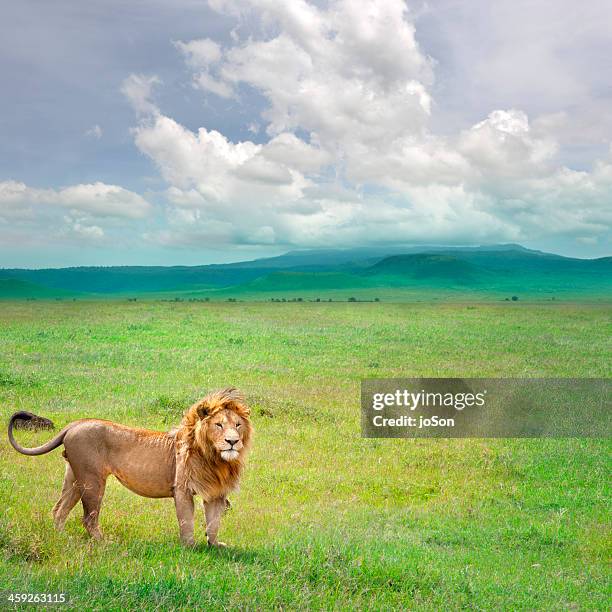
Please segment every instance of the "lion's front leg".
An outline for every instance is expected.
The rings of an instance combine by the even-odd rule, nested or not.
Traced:
[[[206,531],[208,543],[210,546],[223,547],[227,546],[224,543],[217,540],[217,536],[219,529],[221,516],[226,509],[226,497],[222,497],[204,503],[205,514],[206,518]]]
[[[175,504],[177,517],[179,525],[181,543],[192,547],[195,544],[194,535],[194,505],[193,496],[190,492],[183,489],[176,489],[174,495]]]

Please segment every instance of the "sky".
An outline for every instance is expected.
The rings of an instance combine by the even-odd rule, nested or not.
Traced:
[[[430,244],[453,245],[513,243],[572,256],[593,257],[612,255],[612,3],[602,0],[577,3],[572,0],[437,0],[406,2],[399,0],[280,1],[276,0],[87,0],[23,0],[0,7],[0,267],[53,267],[83,265],[187,265],[250,259],[305,248]]]

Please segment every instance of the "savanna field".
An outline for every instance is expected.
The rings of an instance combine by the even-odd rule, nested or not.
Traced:
[[[61,488],[64,466],[60,448],[39,458],[19,455],[9,445],[4,431],[0,445],[0,591],[68,593],[72,609],[267,608],[545,610],[608,610],[612,600],[610,561],[610,441],[591,439],[495,440],[491,439],[373,440],[360,437],[359,381],[366,377],[610,377],[612,364],[610,303],[302,303],[111,301],[8,301],[0,303],[0,407],[3,424],[15,410],[27,410],[52,419],[58,429],[77,418],[96,417],[165,431],[177,423],[189,403],[213,389],[233,384],[242,389],[251,405],[256,436],[242,484],[222,522],[220,538],[230,545],[225,551],[205,547],[204,512],[198,508],[195,537],[203,544],[193,550],[180,547],[173,501],[140,498],[110,478],[101,513],[102,543],[90,543],[81,525],[81,505],[75,508],[63,533],[54,532],[50,513]],[[53,433],[16,431],[18,439],[29,447],[51,438]]]

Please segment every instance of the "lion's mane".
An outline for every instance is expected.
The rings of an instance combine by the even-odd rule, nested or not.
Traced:
[[[177,447],[177,461],[184,461],[183,484],[202,496],[205,500],[223,496],[237,488],[240,476],[244,466],[244,461],[252,439],[253,429],[250,420],[250,410],[240,392],[233,386],[210,394],[190,407],[185,413],[179,427],[172,432],[175,438]],[[209,441],[207,433],[211,416],[224,409],[232,410],[243,419],[242,439],[243,447],[239,452],[239,457],[234,461],[229,462],[222,459]]]

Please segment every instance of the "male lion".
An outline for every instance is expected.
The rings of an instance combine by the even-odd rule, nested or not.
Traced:
[[[103,420],[93,419],[78,420],[68,425],[52,440],[37,448],[23,448],[13,437],[13,425],[16,420],[27,420],[34,416],[26,412],[17,412],[11,417],[8,428],[9,441],[18,452],[28,455],[42,455],[63,444],[67,466],[61,496],[53,510],[55,526],[62,530],[69,513],[80,499],[84,510],[84,525],[91,536],[97,539],[101,537],[98,520],[107,477],[112,474],[127,488],[142,496],[155,498],[174,497],[181,541],[187,545],[194,545],[194,494],[202,497],[205,511],[207,541],[210,546],[226,546],[217,539],[221,515],[228,505],[227,495],[237,487],[252,434],[252,427],[249,420],[250,411],[239,391],[232,387],[209,395],[191,406],[186,412],[179,427],[167,433],[129,427]]]

